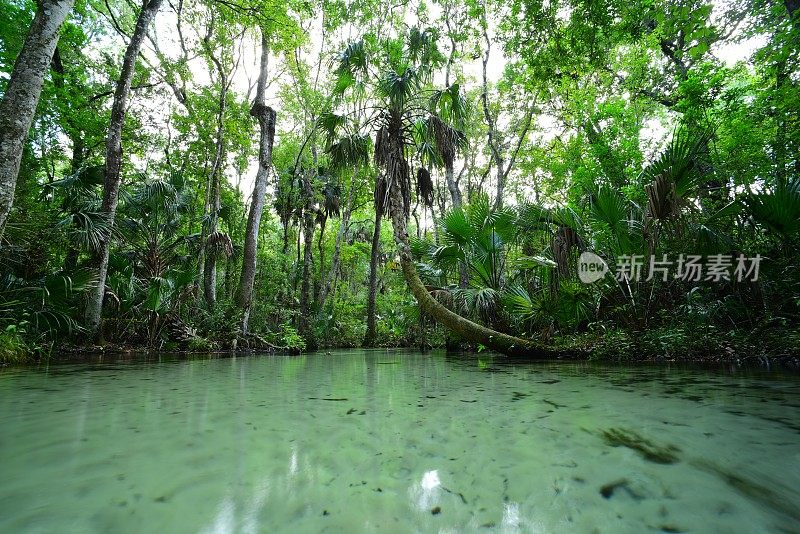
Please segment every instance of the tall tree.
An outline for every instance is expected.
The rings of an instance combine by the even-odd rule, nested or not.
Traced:
[[[237,297],[237,302],[242,311],[242,334],[246,335],[248,331],[249,321],[257,262],[257,249],[260,224],[264,207],[268,176],[272,161],[272,153],[275,134],[276,112],[270,107],[266,105],[266,91],[268,71],[269,49],[269,42],[267,32],[262,28],[261,37],[261,52],[260,69],[255,98],[249,113],[257,118],[260,127],[259,166],[255,180],[246,230],[242,270]]]
[[[304,337],[309,348],[314,348],[313,329],[313,320],[311,310],[313,303],[311,282],[312,272],[314,267],[313,252],[313,234],[315,225],[316,211],[315,193],[313,185],[316,177],[316,164],[313,169],[304,171],[301,181],[302,185],[303,209],[302,222],[303,246],[303,264],[300,301],[299,333]]]
[[[136,64],[148,27],[155,17],[161,5],[161,0],[144,0],[137,19],[136,25],[125,52],[121,71],[115,89],[109,130],[106,141],[106,152],[105,175],[101,209],[112,226],[116,212],[121,182],[122,156],[122,131],[125,119],[130,91]],[[94,260],[97,266],[97,285],[87,304],[86,315],[86,325],[91,337],[96,337],[99,333],[109,260],[111,240],[110,235],[101,242]]]
[[[44,78],[47,73],[59,39],[60,30],[74,3],[74,0],[41,0],[22,49],[15,62],[13,71],[0,105],[0,234],[1,236],[13,203],[17,179],[21,163],[24,143],[27,138],[41,93]]]
[[[354,202],[356,183],[360,170],[356,170],[352,175],[346,203],[345,207],[343,211],[338,232],[335,241],[333,254],[327,276],[321,285],[320,292],[317,301],[320,312],[325,308],[325,303],[336,279],[339,269],[341,249],[341,244],[347,233]]]
[[[217,23],[215,14],[212,13],[207,32],[203,42],[205,52],[215,68],[219,85],[219,91],[215,140],[215,148],[212,165],[207,179],[205,199],[201,251],[199,263],[199,277],[202,281],[203,293],[207,307],[211,309],[216,305],[217,267],[217,250],[216,243],[228,237],[217,232],[219,220],[221,187],[224,174],[226,154],[225,149],[225,122],[227,101],[231,75],[225,68],[225,51],[220,45],[220,55],[216,56],[211,48],[211,38]],[[225,38],[224,21],[220,23],[220,40]]]
[[[426,33],[412,28],[406,39],[391,40],[385,47],[391,51],[385,58],[385,62],[371,65],[365,53],[341,54],[338,71],[337,90],[343,92],[356,84],[357,77],[364,78],[373,90],[379,112],[367,124],[376,131],[374,161],[382,172],[375,191],[376,213],[383,213],[384,206],[392,223],[402,270],[407,283],[423,311],[464,340],[480,344],[502,353],[534,357],[548,355],[546,351],[533,342],[493,330],[462,317],[435,300],[419,277],[411,255],[407,225],[411,204],[411,172],[407,153],[410,139],[414,139],[413,132],[418,130],[418,118],[424,102],[432,103],[422,85],[430,81],[438,54],[434,40],[422,40],[418,37]],[[425,114],[424,120],[431,126],[441,120],[433,105]],[[431,133],[431,139],[426,140],[435,144],[447,139],[436,135],[435,126],[423,129]],[[376,80],[369,74],[378,69],[382,71]],[[436,146],[438,151],[448,147]]]
[[[382,174],[376,177],[374,208],[375,206],[374,225],[371,246],[371,251],[369,271],[367,313],[367,327],[363,343],[364,347],[371,347],[375,344],[376,330],[376,303],[378,284],[378,276],[379,262],[381,250],[380,242],[382,219],[385,213],[384,203],[386,182]]]
[[[501,134],[497,126],[497,121],[490,109],[488,76],[487,72],[491,51],[491,40],[489,36],[486,8],[484,5],[481,11],[482,15],[480,25],[485,46],[481,60],[482,66],[482,81],[481,104],[487,128],[487,141],[491,155],[491,161],[495,168],[496,180],[495,208],[499,210],[503,206],[505,189],[510,172],[514,168],[515,162],[531,126],[534,107],[530,102],[518,128],[518,138],[507,161],[503,154],[505,150],[502,143]]]

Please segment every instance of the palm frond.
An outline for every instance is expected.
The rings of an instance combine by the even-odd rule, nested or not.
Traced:
[[[477,234],[469,219],[463,207],[457,206],[448,211],[441,217],[440,222],[442,233],[442,239],[446,242],[463,247],[467,247]]]
[[[390,109],[397,111],[403,110],[406,104],[419,89],[420,83],[418,70],[411,66],[407,66],[399,72],[394,70],[387,71],[378,82],[378,91],[381,96],[387,99]]]
[[[786,238],[800,234],[800,178],[795,178],[784,184],[779,184],[768,191],[752,195],[745,199],[745,203],[753,219],[769,231]]]
[[[233,255],[233,244],[231,238],[226,232],[217,231],[210,234],[206,239],[206,248],[210,255],[219,256],[221,255],[227,258]]]
[[[368,165],[371,146],[371,140],[369,136],[356,134],[355,133],[344,136],[338,140],[329,144],[326,150],[330,157],[332,167],[337,170],[356,168]]]
[[[110,218],[107,213],[96,210],[89,206],[80,206],[58,222],[57,227],[64,228],[71,242],[86,250],[94,252],[100,250],[100,244],[110,239],[114,230]]]
[[[503,293],[503,303],[510,313],[523,321],[528,321],[533,320],[538,316],[537,307],[528,292],[521,286],[515,285],[507,288]]]
[[[338,134],[339,130],[346,124],[346,116],[338,114],[328,111],[324,111],[317,120],[317,126],[324,131],[330,143]]]
[[[417,197],[421,199],[424,205],[430,209],[433,209],[434,197],[434,185],[428,170],[423,167],[420,167],[417,172],[416,191]]]
[[[133,196],[133,200],[138,203],[145,204],[155,203],[166,205],[177,200],[177,191],[173,184],[166,180],[159,178],[155,179],[146,180]]]
[[[706,148],[713,132],[707,130],[696,134],[691,134],[688,129],[682,128],[675,131],[669,144],[661,153],[657,159],[649,164],[641,173],[642,182],[652,182],[661,177],[674,184],[676,197],[683,199],[692,193],[706,178],[707,160],[708,156]]]
[[[427,78],[438,67],[445,61],[445,57],[440,51],[437,46],[438,32],[436,28],[427,28],[423,30],[417,27],[412,27],[407,34],[405,46],[407,59],[419,66],[420,70],[424,72]]]
[[[597,189],[589,198],[590,206],[590,212],[594,220],[605,223],[615,233],[626,224],[629,218],[630,208],[630,204],[617,192],[609,186],[605,185]]]
[[[454,125],[458,129],[463,129],[465,120],[467,115],[467,102],[461,91],[460,84],[455,83],[444,89],[440,90],[435,90],[429,100],[430,109],[432,113]]]
[[[368,70],[368,58],[364,41],[360,40],[350,42],[336,57],[336,62],[334,70],[336,81],[334,92],[341,95],[349,88],[355,85],[358,78],[367,74]]]
[[[496,321],[501,315],[503,300],[502,295],[497,289],[490,287],[472,287],[468,288],[453,288],[451,291],[454,300],[465,314],[478,318],[482,321],[490,324]]]

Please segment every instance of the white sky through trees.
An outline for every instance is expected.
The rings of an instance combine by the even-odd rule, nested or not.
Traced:
[[[256,31],[250,29],[236,48],[235,56],[239,56],[238,67],[233,76],[231,89],[241,97],[254,94],[260,54],[260,38]],[[283,57],[273,55],[270,59],[270,85],[267,92],[268,104],[275,108],[278,114],[276,145],[279,145],[282,132],[298,132],[300,125],[292,124],[284,111],[279,94],[282,86],[291,85],[293,80],[286,72]],[[167,86],[163,84],[160,92],[164,98],[147,100],[135,97],[132,106],[140,108],[148,127],[163,132],[172,107],[179,105]],[[728,66],[748,59],[756,49],[764,44],[766,37],[740,39],[738,30],[730,38],[712,47],[710,53]],[[176,27],[177,17],[171,8],[163,7],[151,32],[159,43],[159,49],[171,59],[178,59],[180,49]],[[331,59],[346,41],[359,38],[359,29],[348,24],[327,37],[321,67],[319,90],[324,94],[328,91]],[[527,135],[527,143],[545,143],[557,135],[567,137],[571,134],[556,117],[542,113],[536,117],[535,125]],[[319,12],[315,19],[302,21],[308,32],[308,42],[303,48],[301,58],[315,70],[319,59],[322,42],[322,18]],[[645,156],[658,149],[670,132],[670,125],[664,123],[664,119],[649,119],[639,135]],[[456,60],[456,72],[463,72],[465,90],[473,89],[481,85],[481,59],[464,54]],[[246,198],[250,195],[258,165],[255,155],[241,177],[235,172],[232,165],[227,166],[227,178],[233,186],[238,185]],[[501,42],[493,41],[487,71],[489,82],[493,84],[500,80],[508,60],[504,55]],[[195,56],[189,63],[194,88],[210,84],[208,67],[203,57]],[[436,4],[427,4],[428,25],[443,25],[441,7]],[[205,28],[192,28],[184,23],[183,32],[186,40],[197,40]],[[423,26],[414,14],[416,10],[409,4],[407,8],[406,25],[410,27],[416,25]],[[159,65],[151,44],[147,42],[148,48],[144,53],[151,65]],[[449,40],[445,38],[442,30],[438,45],[445,55],[449,53]],[[725,2],[717,0],[714,4],[716,14],[725,7]],[[508,125],[509,117],[501,116],[498,123],[501,128]],[[257,144],[258,127],[253,121],[253,137]],[[135,167],[146,168],[146,161],[133,161]],[[444,76],[443,71],[434,80],[443,86]],[[478,147],[482,164],[487,163],[482,153],[482,147]],[[490,37],[494,37],[493,25],[490,20]],[[463,162],[456,162],[456,173]]]

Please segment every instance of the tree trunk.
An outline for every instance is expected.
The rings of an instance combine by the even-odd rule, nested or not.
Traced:
[[[246,335],[248,331],[254,283],[257,265],[257,249],[260,224],[265,204],[265,197],[269,172],[272,162],[272,153],[275,135],[276,113],[272,108],[266,105],[266,90],[268,70],[269,43],[266,32],[262,29],[262,49],[259,75],[256,94],[250,114],[258,119],[260,129],[259,166],[255,181],[246,229],[242,269],[237,299],[237,303],[242,311],[242,334]]]
[[[211,178],[211,184],[212,188],[209,213],[208,233],[204,241],[206,245],[205,250],[202,274],[204,299],[209,310],[212,310],[216,304],[217,298],[217,256],[220,252],[217,246],[210,251],[207,246],[209,238],[217,232],[218,224],[218,216],[220,209],[220,192],[221,186],[220,165],[218,165]],[[221,161],[225,158],[219,149],[218,160]],[[218,147],[221,147],[222,140],[220,134]]]
[[[314,302],[319,302],[323,272],[325,264],[324,247],[324,235],[327,224],[327,217],[323,213],[320,223],[320,230],[317,239],[317,246],[319,262],[319,268],[315,277],[314,275],[313,290],[313,296]]]
[[[311,292],[311,279],[313,271],[313,249],[314,213],[312,209],[313,201],[312,177],[304,177],[303,184],[305,203],[303,218],[303,227],[304,249],[300,304],[300,334],[304,337],[308,350],[313,350],[314,346],[311,310],[312,299]]]
[[[115,90],[109,130],[106,142],[106,165],[101,212],[107,216],[112,227],[116,212],[121,179],[122,153],[121,139],[129,95],[137,58],[148,27],[159,9],[162,0],[144,0],[133,34],[126,49],[120,75]],[[98,280],[97,285],[87,305],[86,314],[86,322],[90,337],[96,337],[99,331],[110,250],[110,237],[102,241],[94,260],[98,270]]]
[[[355,172],[351,180],[347,203],[340,222],[340,227],[335,241],[334,250],[331,261],[331,266],[325,281],[322,286],[318,301],[320,312],[324,309],[326,300],[333,286],[339,267],[341,244],[347,231],[352,210],[356,180],[358,172]]]
[[[487,69],[490,57],[491,47],[491,42],[488,32],[488,26],[485,5],[482,14],[482,34],[486,45],[482,57],[482,86],[481,101],[484,118],[487,126],[487,139],[491,155],[491,161],[496,169],[496,196],[493,209],[498,210],[503,206],[503,200],[506,183],[510,172],[513,168],[519,152],[530,128],[534,109],[533,105],[529,105],[526,115],[520,129],[516,145],[511,154],[507,166],[504,157],[501,153],[501,147],[502,143],[496,123],[490,112],[488,97],[488,84]],[[486,175],[480,180],[482,185]]]
[[[478,324],[460,316],[447,308],[433,298],[417,274],[410,251],[406,222],[403,212],[401,195],[398,187],[393,186],[390,195],[390,214],[403,273],[407,283],[418,302],[422,311],[429,315],[453,333],[470,342],[477,343],[497,352],[512,356],[522,356],[532,358],[544,358],[555,357],[555,353],[531,341],[504,334]]]
[[[225,158],[224,141],[224,125],[228,84],[227,76],[221,61],[209,51],[209,57],[216,66],[220,83],[220,89],[217,120],[217,129],[215,141],[215,157],[211,172],[210,183],[211,189],[207,191],[211,196],[211,200],[207,197],[205,205],[210,207],[207,211],[208,218],[207,233],[202,236],[202,245],[205,249],[206,241],[209,236],[217,231],[218,219],[220,208],[220,196],[222,173]],[[201,256],[204,260],[201,264],[201,269],[203,284],[203,291],[207,307],[212,310],[216,303],[216,256],[205,250]]]
[[[457,183],[456,182],[454,176],[454,170],[453,161],[447,160],[445,167],[445,173],[447,186],[450,193],[452,202],[454,207],[460,207],[462,204],[462,195]]]
[[[380,254],[380,238],[382,219],[381,213],[376,211],[375,216],[375,223],[372,241],[370,264],[369,284],[367,310],[367,329],[363,343],[363,347],[371,347],[375,345],[376,329],[376,305],[378,265]]]
[[[48,71],[59,37],[60,28],[71,10],[74,0],[41,0],[22,49],[15,62],[8,85],[0,103],[0,234],[1,236],[12,206],[24,145],[27,138],[41,93],[44,78]]]

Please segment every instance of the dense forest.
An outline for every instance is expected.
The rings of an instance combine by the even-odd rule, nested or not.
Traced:
[[[96,348],[162,350],[309,350],[331,347],[443,347],[538,357],[709,359],[796,355],[800,349],[800,271],[800,4],[795,0],[414,0],[390,2],[368,0],[0,0],[0,362]]]

